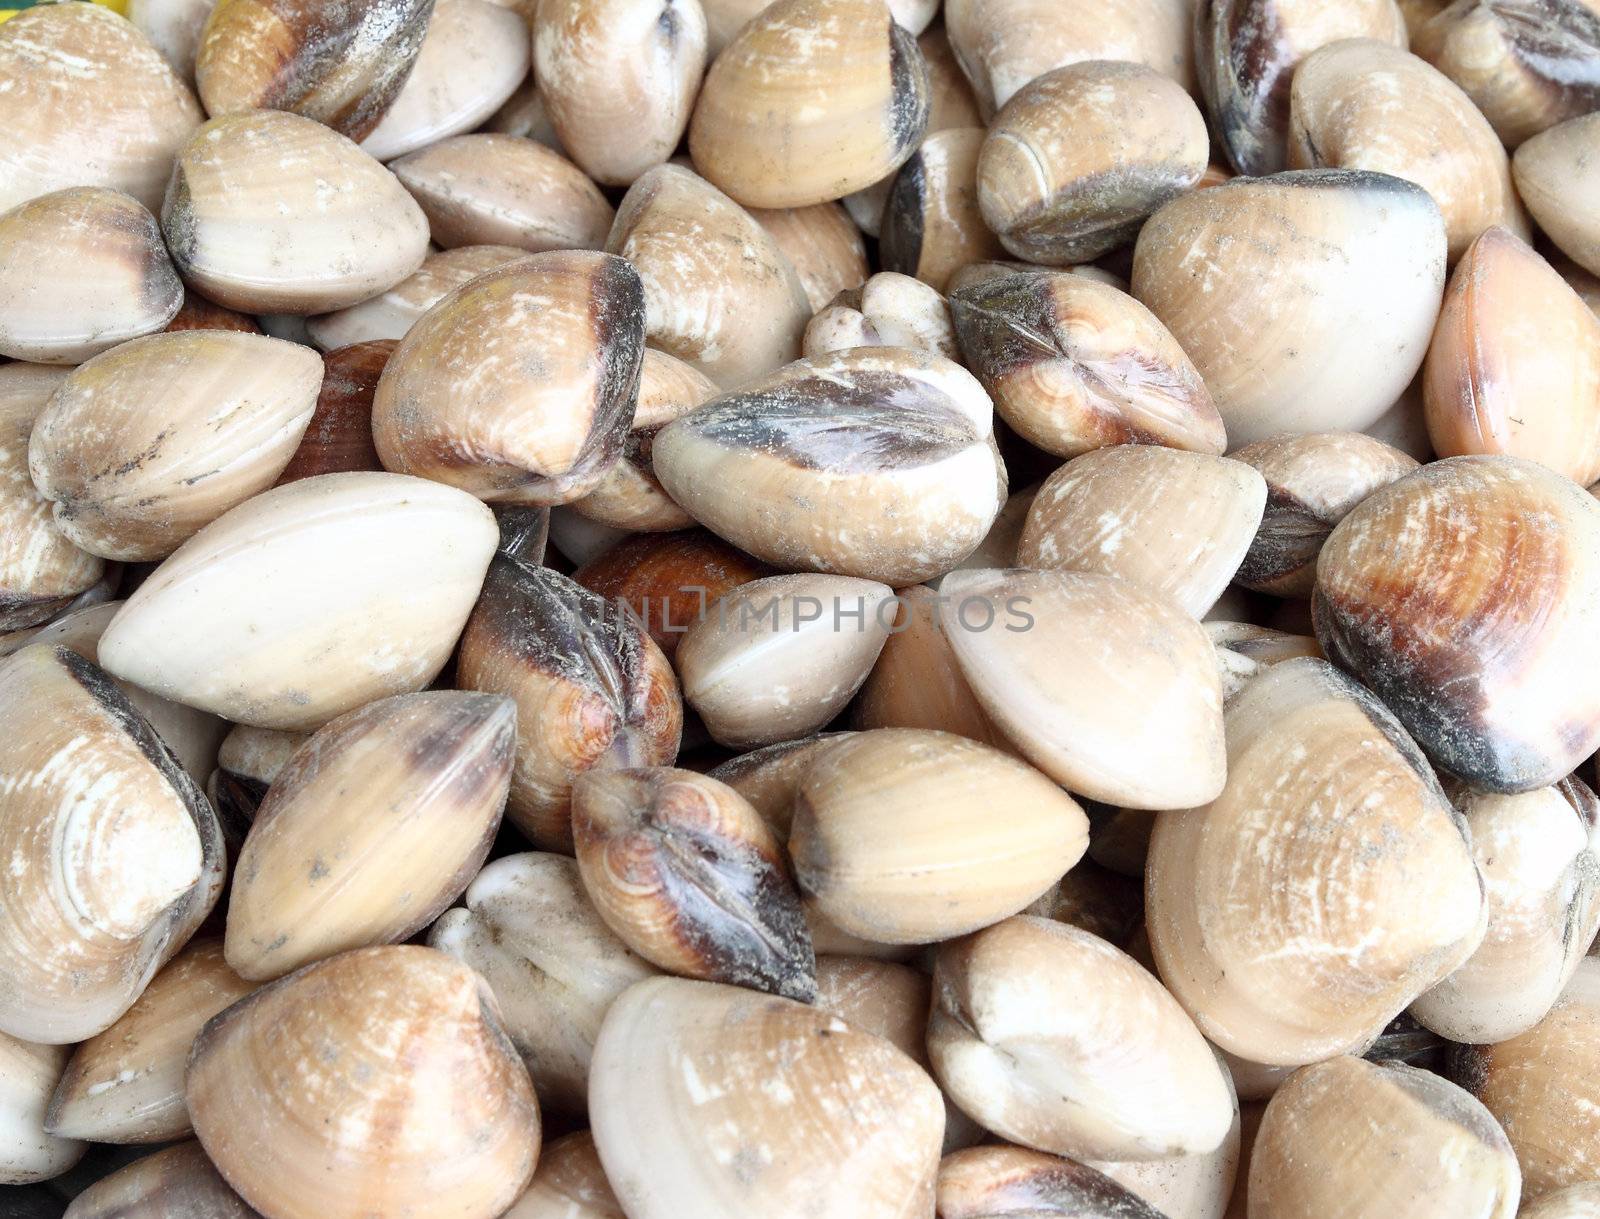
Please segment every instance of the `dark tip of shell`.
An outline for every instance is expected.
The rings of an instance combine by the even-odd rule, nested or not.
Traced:
[[[889,50],[891,86],[889,124],[894,149],[898,152],[914,147],[922,141],[930,118],[932,94],[931,83],[926,64],[914,37],[891,18],[889,25]]]
[[[885,203],[880,224],[880,253],[883,269],[914,276],[920,264],[925,229],[926,173],[924,160],[920,152],[913,155],[897,174]]]

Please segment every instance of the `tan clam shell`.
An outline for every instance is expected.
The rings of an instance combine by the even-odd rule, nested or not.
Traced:
[[[74,369],[33,424],[28,460],[35,486],[51,502],[56,526],[82,548],[109,558],[128,561],[160,559],[229,510],[273,484],[293,456],[312,417],[323,376],[322,360],[310,349],[263,336],[223,331],[189,331],[153,335],[123,343]]]
[[[1432,463],[1367,498],[1338,525],[1323,547],[1313,605],[1317,633],[1328,656],[1347,668],[1383,699],[1437,764],[1484,790],[1524,791],[1558,782],[1600,743],[1600,696],[1570,676],[1582,670],[1600,637],[1600,505],[1574,483],[1531,462],[1507,457],[1463,457]]]
[[[701,523],[756,557],[783,566],[876,579],[892,585],[918,582],[954,567],[981,542],[1005,498],[1005,476],[992,440],[992,408],[980,386],[959,366],[929,353],[905,349],[860,348],[793,363],[670,424],[656,438],[653,455],[656,474],[669,494]]]
[[[58,364],[76,364],[124,340],[164,329],[182,305],[183,290],[167,254],[156,219],[130,196],[102,188],[84,187],[43,195],[0,215],[0,356]]]
[[[386,468],[450,483],[489,501],[544,505],[569,502],[593,490],[620,456],[638,386],[645,339],[645,302],[639,277],[625,261],[612,255],[577,250],[539,254],[476,277],[438,303],[407,333],[387,365],[373,401],[373,437]]]
[[[1134,256],[1132,293],[1165,324],[1204,377],[1235,446],[1285,433],[1331,430],[1361,430],[1377,420],[1402,392],[1421,364],[1442,297],[1447,246],[1442,213],[1424,189],[1399,178],[1362,171],[1305,170],[1259,179],[1241,178],[1179,197],[1158,211],[1142,229]]]
[[[1151,974],[1115,947],[1076,927],[1021,915],[939,950],[927,1046],[937,1077],[958,1105],[999,1136],[1057,1154],[1148,1159],[1214,1150],[1226,1136],[1233,1117],[1232,1095],[1220,1064],[1184,1012]]]
[[[926,130],[930,100],[928,77],[914,35],[895,22],[885,0],[776,0],[750,19],[709,66],[689,128],[689,149],[695,165],[706,178],[744,205],[758,207],[801,207],[843,197],[886,178],[912,154]]]
[[[195,97],[136,27],[103,6],[85,4],[47,5],[13,18],[0,33],[0,76],[9,86],[0,99],[0,211],[32,198],[70,187],[98,186],[125,191],[153,212],[159,207],[175,154],[204,117]]]
[[[392,288],[420,267],[427,250],[429,222],[392,174],[348,140],[316,122],[285,112],[261,111],[213,119],[198,130],[180,150],[160,216],[170,253],[187,283],[223,306],[251,313],[318,313],[343,308]]]
[[[35,1042],[59,1044],[81,1041],[109,1027],[133,1004],[158,969],[182,947],[217,902],[223,883],[222,845],[216,817],[195,784],[129,701],[100,669],[65,647],[32,647],[0,662],[0,714],[9,728],[0,746],[0,852],[10,863],[9,883],[0,894],[0,964],[9,983],[0,994],[0,1031]]]
[[[590,1091],[594,1138],[612,1186],[630,1219],[732,1219],[758,1215],[765,1219],[893,1219],[930,1213],[944,1117],[938,1091],[926,1074],[894,1046],[810,1006],[737,988],[664,977],[639,984],[613,1005],[597,1042]],[[751,1162],[762,1166],[756,1173],[740,1167]]]
[[[541,0],[533,38],[535,73],[547,113],[563,148],[584,171],[602,185],[629,185],[647,170],[671,158],[687,127],[706,63],[707,19],[697,0]]]
[[[1009,1145],[976,1147],[947,1155],[940,1165],[938,1184],[938,1219],[1004,1219],[1008,1216],[1030,1219],[1035,1216],[1070,1216],[1074,1219],[1165,1219],[1165,1214],[1144,1203],[1138,1196],[1092,1167],[1056,1156]]]
[[[567,1135],[543,1147],[538,1169],[527,1190],[500,1219],[627,1219],[606,1178],[591,1134],[585,1131]]]
[[[1089,571],[1118,576],[1175,600],[1187,613],[1199,617],[1217,600],[1247,554],[1265,507],[1266,482],[1256,470],[1230,458],[1145,445],[1125,445],[1093,450],[1073,459],[1048,478],[1033,501],[1018,545],[1016,561],[1020,567],[1048,570]]]
[[[323,357],[324,376],[313,413],[294,455],[277,478],[277,485],[327,473],[376,471],[382,468],[372,436],[371,419],[373,397],[381,374],[396,346],[395,340],[373,340],[331,350]]]
[[[633,263],[644,283],[649,343],[696,367],[720,386],[732,387],[771,371],[795,358],[810,310],[803,285],[780,245],[744,209],[690,170],[665,164],[644,173],[624,196],[605,248]]]
[[[749,213],[774,240],[795,269],[812,310],[822,310],[841,292],[862,286],[871,274],[861,233],[840,202],[826,202],[805,207],[781,209],[749,209]]]
[[[148,1155],[100,1179],[75,1197],[62,1219],[201,1219],[261,1219],[227,1185],[197,1142],[190,1141]]]
[[[236,776],[256,780],[265,791],[291,757],[310,736],[306,733],[288,732],[242,725],[238,725],[231,729],[219,748],[218,765]]]
[[[109,1028],[75,1048],[53,1093],[45,1125],[53,1134],[108,1143],[158,1142],[187,1136],[192,1130],[184,1100],[184,1073],[192,1040],[208,1020],[256,988],[227,967],[219,939],[195,939],[156,975],[136,1002]]]
[[[441,0],[435,5],[412,70],[378,123],[361,142],[364,151],[384,162],[448,137],[477,129],[501,107],[528,75],[532,58],[527,23],[513,10],[487,0]]]
[[[929,74],[930,88],[930,111],[927,134],[958,127],[984,127],[985,121],[972,87],[958,62],[943,21],[928,26],[918,37],[918,46]]]
[[[551,123],[535,78],[530,74],[512,95],[480,129],[485,132],[506,134],[529,138],[564,156],[564,151]]]
[[[507,818],[539,848],[571,852],[570,801],[573,782],[583,772],[599,766],[669,765],[676,757],[682,728],[682,699],[670,664],[629,609],[592,593],[560,574],[501,555],[491,564],[482,594],[462,636],[456,679],[460,687],[507,695],[518,703],[517,744]]]
[[[1513,166],[1517,185],[1539,225],[1561,250],[1586,270],[1600,273],[1600,227],[1588,213],[1588,204],[1600,182],[1593,165],[1595,150],[1600,147],[1600,124],[1586,115],[1563,122],[1529,139],[1518,148]]]
[[[499,1013],[481,977],[448,955],[412,945],[357,950],[313,965],[252,994],[209,1022],[196,1040],[188,1073],[187,1101],[202,1145],[229,1184],[260,1211],[284,1219],[353,1219],[378,1213],[406,1218],[450,1214],[466,1219],[493,1219],[518,1197],[533,1174],[540,1146],[540,1117],[532,1086],[500,1023]]]
[[[513,245],[530,252],[602,248],[613,221],[613,209],[595,184],[579,169],[560,154],[532,140],[506,134],[482,133],[452,136],[392,162],[391,169],[425,214],[435,243],[445,247],[488,244]]]
[[[993,120],[976,167],[977,197],[985,222],[1012,255],[1038,263],[1064,266],[1087,262],[1132,241],[1144,220],[1172,198],[1192,188],[1206,169],[1209,146],[1204,117],[1182,86],[1155,69],[1140,64],[1091,61],[1056,69],[1033,80],[1009,100]]]
[[[985,133],[981,127],[947,129],[929,134],[896,174],[881,213],[879,256],[884,269],[916,277],[944,293],[953,273],[965,264],[1003,255],[1002,245],[986,224],[979,207],[978,164]]]
[[[982,543],[955,570],[1005,568],[1015,566],[1019,541],[1029,512],[1041,485],[1035,483],[1011,494]]]
[[[841,292],[807,324],[803,340],[804,357],[811,359],[833,352],[858,347],[902,347],[924,350],[957,362],[960,358],[949,307],[939,291],[923,281],[892,271],[885,271],[873,275],[855,288]]]
[[[962,672],[983,710],[1023,756],[1064,787],[1089,798],[1138,809],[1189,808],[1212,799],[1222,790],[1225,775],[1221,684],[1214,651],[1203,629],[1172,600],[1114,576],[1090,572],[970,570],[947,575],[940,588],[950,607],[945,616],[946,636]]]
[[[1221,796],[1203,809],[1165,813],[1156,819],[1146,872],[1147,928],[1159,973],[1210,1040],[1229,1052],[1262,1064],[1298,1064],[1365,1047],[1401,1009],[1467,959],[1484,935],[1483,886],[1462,824],[1423,758],[1392,716],[1366,691],[1322,660],[1293,658],[1271,667],[1244,687],[1228,705],[1228,782]]]
[[[346,308],[307,319],[307,330],[314,343],[325,351],[370,341],[402,339],[422,316],[449,293],[481,275],[528,256],[526,251],[512,246],[484,245],[459,247],[430,254],[416,272],[387,291]],[[488,4],[488,0],[462,0],[466,2]]]
[[[1472,244],[1452,275],[1424,369],[1425,420],[1433,448],[1444,458],[1471,453],[1502,453],[1535,460],[1585,485],[1600,476],[1600,324],[1585,303],[1533,249],[1505,228],[1491,227]]]
[[[486,866],[465,892],[466,907],[447,910],[429,931],[428,944],[460,959],[483,975],[496,995],[507,1034],[528,1067],[542,1106],[577,1115],[584,1111],[592,1048],[607,1009],[630,985],[656,975],[656,968],[635,954],[605,924],[585,893],[576,861],[566,856],[534,852],[499,858]]]
[[[789,846],[800,884],[824,915],[846,932],[881,943],[934,943],[984,927],[1019,911],[1046,892],[1082,855],[1087,844],[1087,820],[1076,802],[1033,768],[984,745],[946,733],[911,729],[883,729],[851,735],[819,752],[799,782]],[[1008,810],[1005,819],[991,815],[1000,806]]]
[[[1580,1183],[1546,1193],[1518,1211],[1518,1219],[1600,1219],[1600,1181]]]
[[[67,1046],[31,1044],[0,1031],[0,1185],[15,1186],[48,1179],[66,1172],[80,1159],[86,1149],[83,1142],[56,1136],[45,1131],[44,1122],[50,1098],[71,1051]]]
[[[851,733],[822,733],[816,735],[763,747],[730,759],[707,772],[709,777],[719,780],[740,794],[761,814],[781,841],[786,843],[790,835],[796,793],[800,782],[818,752],[831,742],[846,738]]]

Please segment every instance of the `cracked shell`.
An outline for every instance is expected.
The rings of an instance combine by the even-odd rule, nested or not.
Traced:
[[[914,276],[943,294],[953,274],[965,264],[1002,256],[1004,248],[986,224],[979,205],[978,166],[985,135],[981,127],[947,129],[929,134],[895,175],[880,216],[879,255],[884,270]]]
[[[50,1179],[70,1170],[87,1149],[82,1141],[60,1137],[46,1131],[44,1124],[50,1098],[71,1051],[67,1046],[33,1044],[0,1031],[0,1186],[17,1186]]]
[[[307,331],[313,342],[324,351],[370,341],[402,339],[423,315],[448,294],[481,275],[528,256],[527,251],[511,246],[464,246],[429,254],[417,271],[387,291],[346,308],[307,319]]]
[[[201,1219],[260,1219],[259,1213],[247,1206],[224,1181],[197,1142],[190,1141],[150,1154],[98,1180],[74,1199],[61,1219]]]
[[[939,1219],[1031,1219],[1036,1215],[1068,1219],[1165,1219],[1164,1215],[1112,1179],[1092,1167],[1067,1159],[1014,1146],[986,1146],[955,1152],[941,1162],[938,1179],[937,1212]]]

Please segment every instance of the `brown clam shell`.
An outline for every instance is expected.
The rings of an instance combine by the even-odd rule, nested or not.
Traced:
[[[324,358],[324,375],[316,406],[297,449],[277,481],[278,485],[315,475],[350,471],[374,471],[383,469],[373,439],[371,423],[372,402],[381,374],[397,344],[394,340],[372,340],[329,351]]]

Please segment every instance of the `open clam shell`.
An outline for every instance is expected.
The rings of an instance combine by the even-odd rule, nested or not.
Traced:
[[[95,1182],[74,1199],[62,1219],[199,1219],[260,1219],[259,1213],[244,1203],[224,1181],[198,1142],[190,1141],[153,1153]]]
[[[44,1127],[49,1100],[71,1051],[65,1046],[33,1044],[0,1031],[0,1186],[16,1186],[53,1178],[69,1170],[87,1150],[83,1141],[50,1134]]]

